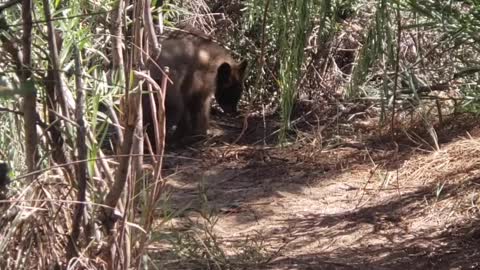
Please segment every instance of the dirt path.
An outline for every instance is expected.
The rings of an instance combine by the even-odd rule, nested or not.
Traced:
[[[175,205],[175,209],[188,208],[186,216],[193,219],[199,219],[199,209],[206,205],[215,212],[218,219],[214,231],[220,238],[227,249],[250,239],[260,242],[272,259],[257,269],[480,269],[480,235],[477,204],[480,187],[480,144],[478,139],[457,138],[451,142],[442,145],[440,151],[426,151],[406,145],[385,145],[381,148],[366,147],[362,149],[339,147],[331,150],[313,151],[311,146],[292,146],[284,148],[236,147],[213,147],[193,155],[194,159],[174,159],[176,173],[169,180],[172,193],[171,205]],[[177,226],[189,227],[184,216],[174,220]],[[203,204],[201,195],[206,195],[209,203]]]

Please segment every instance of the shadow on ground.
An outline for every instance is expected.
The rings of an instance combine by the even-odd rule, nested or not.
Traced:
[[[480,221],[476,219],[468,219],[464,222],[447,224],[440,230],[435,226],[423,226],[419,229],[411,227],[416,223],[408,223],[408,220],[415,220],[423,217],[428,209],[420,202],[433,200],[432,186],[427,186],[416,191],[402,195],[398,199],[336,215],[319,215],[311,214],[303,218],[292,219],[286,220],[291,231],[287,234],[291,243],[289,248],[294,249],[317,244],[319,249],[328,249],[324,252],[317,252],[313,249],[307,254],[297,254],[291,257],[285,257],[274,260],[268,267],[276,269],[478,269],[480,265]],[[480,178],[476,177],[469,180],[465,183],[445,186],[444,194],[441,199],[447,200],[455,196],[458,189],[477,190],[480,183]],[[357,235],[356,239],[348,245],[329,248],[329,240],[340,239],[346,235]],[[276,237],[276,233],[271,233],[270,237]],[[295,241],[301,237],[302,241]],[[311,239],[310,243],[304,239]],[[363,231],[358,235],[358,231]]]
[[[480,231],[478,227],[476,202],[480,186],[480,180],[477,166],[466,167],[460,172],[453,172],[442,175],[444,179],[436,178],[427,183],[414,182],[383,185],[381,176],[400,169],[410,158],[431,154],[427,151],[429,146],[399,135],[394,143],[384,136],[372,136],[359,145],[341,144],[333,148],[323,148],[301,143],[282,148],[271,145],[258,146],[246,143],[233,145],[221,144],[221,140],[196,150],[186,150],[167,156],[165,174],[169,174],[169,188],[172,195],[170,205],[177,209],[187,209],[179,219],[188,216],[197,218],[204,199],[208,197],[208,204],[218,217],[219,237],[228,242],[242,241],[254,233],[259,234],[275,255],[273,259],[260,267],[248,266],[252,269],[478,269],[480,260]],[[437,130],[440,144],[456,141],[467,132],[475,133],[478,125],[477,121],[463,121],[464,125],[451,130],[453,122]],[[460,182],[447,182],[458,173],[469,174],[468,178]],[[463,213],[459,213],[459,204],[471,201],[471,205],[464,207]],[[257,136],[245,141],[259,141]],[[412,129],[417,135],[423,133]],[[224,141],[233,141],[231,136]]]

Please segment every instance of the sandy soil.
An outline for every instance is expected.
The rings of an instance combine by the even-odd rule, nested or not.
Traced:
[[[260,241],[270,258],[260,265],[229,268],[232,269],[480,269],[480,236],[478,206],[480,183],[480,144],[478,128],[473,125],[457,133],[439,131],[440,150],[434,150],[434,146],[416,145],[406,140],[386,141],[380,138],[366,140],[360,144],[340,144],[330,148],[323,148],[307,143],[298,143],[284,147],[260,146],[249,143],[230,145],[212,142],[199,150],[184,150],[166,158],[170,195],[169,205],[174,209],[186,209],[181,216],[174,219],[176,230],[186,230],[192,227],[192,220],[201,220],[200,215],[205,206],[218,218],[214,231],[227,251],[249,239]],[[168,231],[165,226],[158,230]]]

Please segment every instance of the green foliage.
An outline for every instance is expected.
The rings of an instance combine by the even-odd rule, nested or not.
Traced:
[[[279,82],[282,93],[281,97],[282,119],[282,130],[280,134],[281,141],[285,141],[287,132],[290,128],[291,115],[295,101],[298,84],[301,74],[300,74],[303,61],[304,51],[305,44],[310,24],[310,13],[309,15],[310,4],[310,0],[299,0],[292,3],[286,1],[282,1],[279,6],[279,10],[283,16],[277,18],[277,22],[280,32],[279,36],[280,66],[280,77]],[[293,28],[293,35],[291,31]]]
[[[325,1],[313,0],[309,1],[255,0],[250,0],[245,3],[246,12],[242,26],[244,35],[240,35],[240,39],[251,38],[252,42],[247,42],[246,45],[239,46],[239,50],[253,43],[255,47],[256,58],[255,62],[260,63],[263,56],[264,61],[263,65],[255,65],[249,79],[250,90],[248,96],[252,101],[259,100],[265,103],[272,101],[272,93],[279,92],[278,100],[273,101],[280,103],[282,126],[280,134],[281,141],[287,140],[287,132],[291,129],[291,115],[301,89],[300,80],[305,74],[305,63],[306,43],[308,39],[315,40],[319,47],[312,48],[316,51],[329,50],[327,45],[341,29],[339,23],[355,14],[358,7],[363,2],[349,0]]]
[[[463,95],[462,102],[456,102],[457,106],[462,104],[473,110],[478,99],[478,63],[475,59],[479,58],[480,48],[478,34],[480,30],[479,5],[472,2],[432,1],[392,1],[378,0],[374,2],[377,8],[368,25],[363,45],[359,53],[347,93],[350,98],[374,98],[380,101],[383,116],[389,112],[395,104],[409,103],[419,108],[424,102],[425,93],[417,93],[418,88],[444,83],[459,87]],[[397,91],[398,100],[394,101],[394,91]],[[400,83],[395,85],[396,77]],[[408,100],[414,100],[413,104]],[[406,92],[410,94],[400,94]]]
[[[420,108],[430,101],[425,98],[428,94],[417,90],[444,82],[460,94],[452,98],[462,110],[479,113],[480,87],[480,5],[479,1],[417,0],[245,0],[240,2],[245,5],[239,12],[242,18],[233,22],[237,37],[226,41],[242,57],[248,59],[252,68],[248,78],[249,89],[246,100],[263,104],[270,102],[279,104],[281,125],[280,140],[285,143],[292,128],[292,116],[304,83],[318,79],[310,76],[309,69],[335,79],[321,81],[313,90],[319,92],[326,90],[342,92],[351,100],[368,99],[380,106],[383,120],[394,111],[394,106]],[[59,52],[60,68],[67,92],[75,98],[76,94],[73,53],[76,47],[81,53],[81,76],[87,93],[85,118],[92,136],[96,138],[98,143],[88,143],[89,177],[107,174],[97,164],[101,147],[109,142],[111,121],[102,105],[109,104],[118,110],[120,96],[125,92],[123,74],[112,74],[109,69],[111,37],[109,33],[110,11],[117,1],[54,1],[50,2],[54,18],[53,25],[61,33],[62,46]],[[45,81],[49,57],[43,1],[34,1],[33,12],[35,21],[32,40],[33,80],[26,83],[18,80],[14,58],[0,54],[0,138],[0,160],[6,160],[13,169],[13,175],[21,175],[25,170],[23,119],[21,115],[21,95],[26,91],[37,91],[39,119],[48,124]],[[202,216],[205,221],[186,233],[176,235],[172,242],[178,255],[208,267],[212,263],[222,267],[234,267],[237,260],[253,266],[265,261],[266,256],[260,239],[247,239],[233,257],[227,256],[220,239],[214,234],[215,216],[203,208]],[[172,1],[164,2],[162,9],[166,26],[174,26],[191,18],[206,18],[195,13],[205,5],[205,1]],[[0,37],[19,41],[22,33],[20,4],[2,11],[0,22]],[[338,55],[337,47],[342,47],[341,38],[347,35],[344,30],[351,25],[352,38],[358,46],[345,49],[354,51],[349,64],[354,67],[351,72],[338,72],[335,59]],[[61,132],[66,144],[67,157],[75,157],[77,149],[73,139],[76,130],[74,121],[61,121],[63,125]],[[51,162],[48,132],[41,126],[39,150],[44,168]],[[145,183],[139,197],[143,204],[141,221],[146,222],[150,219],[148,197],[151,186]],[[104,194],[105,179],[92,183],[90,202],[100,202]],[[167,221],[180,213],[165,214]],[[20,189],[26,185],[18,180],[16,188]],[[130,27],[131,18],[125,17],[123,21]],[[126,49],[133,46],[127,37]],[[159,0],[153,0],[152,5],[156,6]],[[64,181],[64,186],[75,186]],[[223,31],[219,22],[219,32]]]

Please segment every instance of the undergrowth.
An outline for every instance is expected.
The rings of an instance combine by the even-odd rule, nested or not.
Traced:
[[[128,1],[65,2],[45,0],[22,6],[19,0],[0,3],[0,158],[11,167],[8,198],[2,201],[0,248],[2,252],[0,266],[6,269],[58,268],[121,269],[155,267],[162,260],[150,248],[157,236],[166,237],[175,261],[200,269],[241,269],[266,266],[280,251],[267,250],[261,231],[233,243],[215,233],[220,214],[211,207],[204,191],[197,220],[188,219],[185,231],[176,229],[174,220],[189,215],[188,209],[169,210],[168,178],[162,167],[163,152],[144,156],[129,150],[122,154],[119,144],[124,138],[132,112],[124,109],[138,92],[137,83],[141,80],[131,71],[134,51],[143,50],[133,30],[148,19],[136,20],[133,16],[141,3],[151,4],[156,33],[185,24],[193,25],[236,53],[235,58],[248,59],[250,67],[241,108],[242,118],[240,137],[263,126],[263,137],[254,140],[267,145],[266,136],[280,138],[268,142],[308,143],[312,153],[355,140],[360,141],[372,134],[395,137],[404,134],[419,145],[427,145],[433,151],[441,153],[440,139],[435,128],[465,112],[479,114],[480,54],[478,4],[474,1],[298,0],[192,1]],[[120,12],[121,54],[126,60],[114,71],[115,16],[117,8]],[[125,173],[125,182],[113,207],[104,207],[121,173]],[[34,93],[34,126],[25,127],[28,116],[27,93]],[[27,144],[36,141],[34,153],[28,153]],[[76,101],[84,106],[84,111],[74,111]],[[76,243],[71,242],[74,228],[78,229]],[[28,17],[25,13],[33,15],[31,25],[24,24]],[[441,198],[444,186],[439,186],[436,197]],[[27,160],[36,160],[33,170]],[[31,37],[24,37],[31,26]],[[102,217],[101,208],[110,213]],[[54,54],[53,39],[58,43]],[[414,133],[419,130],[425,131],[421,136]]]

